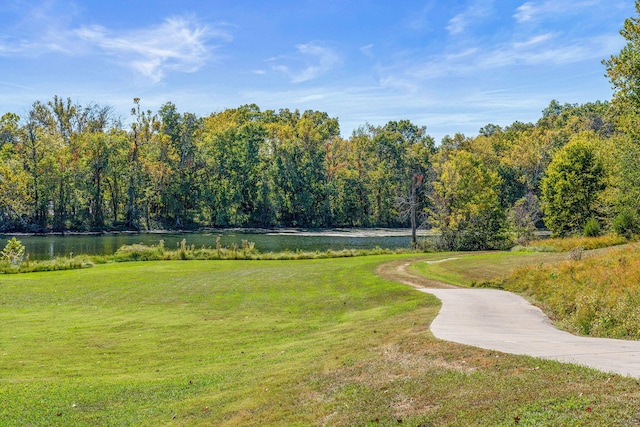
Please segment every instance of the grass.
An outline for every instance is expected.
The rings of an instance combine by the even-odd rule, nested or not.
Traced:
[[[600,243],[606,240],[596,239],[578,239],[589,247],[596,248],[577,256],[571,252],[509,252],[440,254],[437,259],[414,262],[409,268],[412,273],[460,286],[499,288],[521,294],[543,309],[558,327],[579,335],[640,340],[640,245],[632,243],[618,246],[601,248]],[[566,249],[576,243],[576,239],[572,239],[563,245]]]
[[[618,234],[609,234],[596,237],[576,237],[556,238],[533,241],[526,246],[522,248],[523,250],[536,251],[567,252],[575,248],[580,247],[586,250],[590,250],[620,245],[624,244],[628,242],[627,238]]]
[[[23,259],[18,262],[10,262],[8,258],[0,259],[0,273],[10,274],[78,269],[92,267],[97,264],[102,264],[114,262],[190,260],[292,260],[338,258],[388,254],[415,253],[422,252],[417,250],[408,248],[400,248],[393,250],[376,247],[372,249],[350,249],[318,251],[296,251],[268,252],[262,253],[255,249],[254,243],[243,239],[241,245],[234,244],[229,247],[220,246],[218,237],[216,248],[204,247],[197,248],[193,245],[187,245],[186,239],[183,239],[177,249],[166,249],[162,240],[159,245],[134,244],[121,246],[115,253],[107,255],[79,255],[67,257],[58,257],[48,260],[35,260]]]
[[[566,259],[566,254],[539,252],[461,252],[442,254],[414,263],[409,267],[412,273],[424,276],[444,282],[460,286],[472,286],[476,283],[501,278],[518,267],[526,265],[555,262]]]
[[[1,276],[0,286],[0,425],[66,426],[93,425],[218,425],[222,426],[271,425],[410,425],[615,425],[640,423],[640,390],[637,380],[550,361],[498,353],[435,340],[427,329],[439,308],[437,299],[375,276],[375,266],[407,255],[386,255],[354,258],[289,261],[210,261],[138,262],[105,264],[89,269]],[[442,254],[426,256],[434,260]]]
[[[532,265],[518,269],[504,278],[487,282],[481,285],[500,288],[524,294],[538,303],[563,328],[579,334],[602,337],[640,339],[640,252],[640,248],[636,243],[608,249],[584,258],[545,265]]]

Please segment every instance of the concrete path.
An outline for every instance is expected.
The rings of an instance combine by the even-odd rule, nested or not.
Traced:
[[[577,364],[594,368],[603,371],[636,377],[640,377],[640,341],[631,341],[611,339],[580,337],[558,330],[540,309],[532,305],[523,298],[509,292],[491,289],[445,289],[419,288],[420,291],[432,294],[442,301],[442,309],[431,325],[432,333],[440,339],[513,354],[527,355]]]

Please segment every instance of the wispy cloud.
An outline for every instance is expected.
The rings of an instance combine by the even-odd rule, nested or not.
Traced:
[[[68,39],[68,35],[65,30],[58,30],[47,29],[40,34],[33,37],[0,35],[0,56],[10,57],[23,56],[35,56],[48,53],[58,53],[71,54],[78,49],[77,44]]]
[[[1,81],[0,80],[0,85],[12,88],[16,88],[17,89],[30,91],[34,89],[33,88],[22,85],[16,84],[11,82]]]
[[[450,19],[446,28],[450,35],[455,35],[464,33],[471,24],[491,15],[493,7],[493,1],[475,1],[463,12]]]
[[[602,1],[594,0],[577,1],[557,0],[545,0],[543,1],[528,1],[518,7],[513,17],[520,23],[536,21],[543,18],[560,14],[565,15],[568,13],[578,13],[588,7],[600,4]]]
[[[0,32],[0,57],[34,57],[50,54],[78,57],[100,56],[113,60],[121,66],[129,68],[157,83],[170,72],[190,72],[197,71],[211,58],[214,47],[208,43],[212,40],[227,42],[232,40],[230,33],[222,29],[201,24],[192,16],[179,16],[168,18],[157,25],[121,31],[98,25],[86,26],[73,25],[73,19],[67,16],[62,16],[60,11],[54,8],[54,3],[44,3],[40,8],[30,9],[10,31]]]
[[[523,41],[514,42],[497,49],[480,58],[478,65],[484,68],[492,68],[513,65],[544,65],[553,66],[564,65],[589,60],[598,60],[614,50],[614,46],[619,45],[619,37],[612,35],[598,36],[589,38],[572,40],[566,44],[558,34],[548,33],[535,36]]]
[[[206,42],[211,38],[217,38],[228,42],[233,38],[228,33],[219,30],[215,31],[206,26],[200,25],[192,18],[176,17],[165,20],[161,25],[149,28],[121,33],[117,33],[101,26],[83,27],[75,31],[78,37],[91,45],[96,46],[108,55],[117,59],[121,64],[129,66],[139,73],[157,82],[161,80],[167,72],[175,71],[182,72],[194,72],[200,69],[210,57],[210,49]]]
[[[434,10],[437,6],[438,2],[437,0],[428,0],[421,9],[412,8],[411,13],[406,19],[406,28],[407,28],[413,31],[421,31],[432,28],[434,24],[433,24],[432,20],[434,16]]]
[[[410,67],[398,66],[407,69],[406,74],[412,78],[425,79],[437,78],[454,75],[469,75],[475,73],[479,70],[490,70],[513,66],[531,66],[544,65],[548,67],[558,66],[605,57],[610,52],[614,51],[619,45],[619,37],[612,35],[600,36],[584,39],[572,40],[565,43],[561,36],[555,33],[546,33],[533,36],[523,40],[518,40],[496,46],[490,49],[468,48],[458,53],[450,53],[432,58],[428,61]]]
[[[368,44],[368,45],[360,47],[360,52],[361,52],[366,56],[370,58],[372,58],[375,56],[373,52],[374,44]]]
[[[282,64],[277,64],[273,66],[273,70],[286,74],[294,84],[312,80],[331,70],[341,63],[341,58],[335,51],[327,47],[322,46],[314,41],[309,43],[296,45],[297,54],[292,56],[281,56],[276,58],[272,58],[271,61],[278,62],[288,62],[292,63],[288,65]]]

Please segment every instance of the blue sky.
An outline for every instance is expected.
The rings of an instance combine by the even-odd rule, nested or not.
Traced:
[[[625,18],[636,15],[633,0],[420,0],[389,1],[385,0],[211,1],[145,1],[0,0],[0,112],[26,113],[34,100],[49,101],[55,94],[82,104],[108,104],[127,121],[133,97],[140,97],[142,108],[155,110],[169,100],[181,111],[204,115],[254,102],[263,110],[283,108],[324,111],[340,120],[342,134],[348,138],[354,129],[366,123],[382,125],[390,120],[408,119],[424,127],[439,141],[445,135],[461,132],[471,137],[489,122],[503,126],[519,121],[536,121],[553,98],[562,103],[581,103],[611,99],[611,89],[601,60],[619,52],[625,41],[619,34]]]

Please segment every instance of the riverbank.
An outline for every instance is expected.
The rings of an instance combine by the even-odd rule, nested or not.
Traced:
[[[5,236],[68,236],[85,236],[118,235],[123,234],[127,235],[148,234],[156,235],[171,234],[179,234],[218,233],[222,234],[235,233],[275,235],[327,236],[344,237],[392,237],[411,236],[411,229],[401,228],[338,228],[316,229],[294,228],[203,228],[194,230],[179,230],[169,229],[147,230],[138,231],[134,230],[83,231],[60,231],[38,232],[14,232],[0,233],[0,237]],[[433,236],[438,234],[431,230],[417,230],[417,235],[422,237]]]
[[[244,229],[232,228],[230,229],[204,229],[199,231],[177,232],[170,230],[157,230],[145,232],[75,233],[25,234],[15,235],[2,234],[0,239],[18,238],[26,248],[26,252],[32,260],[44,260],[59,257],[68,257],[72,254],[101,255],[113,255],[121,246],[139,244],[150,246],[163,246],[169,249],[177,249],[185,239],[185,244],[198,248],[215,248],[218,244],[228,247],[235,245],[241,247],[243,239],[253,243],[256,249],[262,252],[349,250],[370,250],[376,248],[382,248],[392,250],[411,247],[411,231],[407,229],[378,228],[374,229],[349,229],[339,228],[318,230],[306,229]],[[421,239],[431,239],[434,234],[422,229],[419,234]]]

